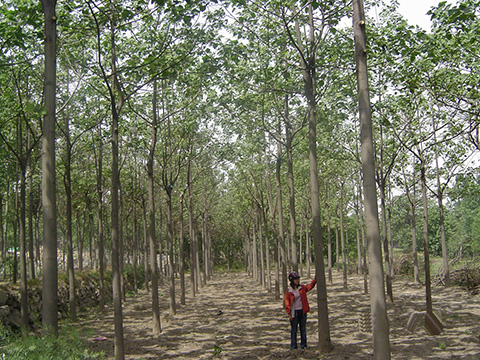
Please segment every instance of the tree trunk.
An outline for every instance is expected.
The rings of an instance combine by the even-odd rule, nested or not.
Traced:
[[[347,290],[347,267],[348,267],[346,259],[345,233],[345,230],[343,220],[343,190],[344,184],[342,181],[340,191],[340,206],[339,210],[340,222],[340,232],[341,244],[342,262],[343,284],[343,289]]]
[[[155,215],[155,202],[154,179],[154,157],[157,140],[157,84],[154,80],[153,98],[152,103],[153,112],[152,121],[152,132],[149,156],[147,166],[149,210],[149,239],[151,275],[152,315],[153,329],[153,334],[157,335],[162,332],[160,320],[159,303],[158,275],[157,252],[156,236]]]
[[[412,252],[414,271],[414,283],[419,285],[420,281],[419,276],[418,257],[417,252],[416,227],[416,192],[415,181],[413,181],[413,197],[409,189],[405,172],[403,169],[403,176],[405,184],[407,197],[409,201],[410,205],[411,228],[412,238]]]
[[[336,246],[336,271],[339,272],[340,260],[340,247],[338,229],[338,225],[336,225],[335,228]]]
[[[181,305],[186,305],[186,298],[185,275],[185,255],[184,222],[184,217],[183,213],[184,209],[184,196],[183,192],[180,201],[180,212],[179,216],[180,220],[179,229],[180,227],[179,252],[179,266],[180,278],[181,296],[180,301]]]
[[[301,66],[304,85],[304,91],[308,106],[308,116],[309,130],[308,141],[309,145],[310,183],[313,234],[317,288],[318,324],[318,332],[319,346],[322,353],[330,352],[332,348],[330,336],[325,272],[323,242],[318,176],[317,153],[317,135],[316,96],[316,50],[315,33],[313,23],[313,8],[312,1],[308,1],[308,6],[310,37],[308,41],[310,47],[307,58],[303,57],[304,52],[302,44],[302,38],[298,21],[298,17],[295,17],[295,26],[297,38],[297,43],[300,48],[302,54],[301,58]],[[292,13],[296,13],[295,7]]]
[[[97,182],[97,212],[98,252],[99,274],[99,310],[103,311],[105,304],[105,286],[104,282],[105,276],[105,253],[104,236],[103,213],[103,144],[101,124],[99,124],[98,133],[99,142],[98,155]]]
[[[360,217],[359,213],[360,199],[357,192],[355,196],[355,208],[356,228],[356,232],[357,254],[357,274],[361,274],[363,273],[362,252],[363,254],[362,247],[360,233]]]
[[[74,268],[73,245],[72,214],[72,201],[71,178],[71,158],[72,146],[70,136],[70,124],[68,110],[67,108],[65,119],[65,136],[66,140],[65,149],[65,173],[64,182],[66,198],[66,218],[67,264],[67,270],[69,282],[69,314],[71,319],[76,319],[76,300],[75,277]],[[69,85],[67,81],[67,92],[69,89]]]
[[[111,31],[111,36],[110,41],[112,49],[111,59],[112,73],[113,74],[110,98],[112,115],[112,164],[111,187],[111,232],[112,236],[111,240],[112,254],[112,282],[114,310],[114,324],[115,332],[114,351],[116,360],[124,360],[124,342],[122,301],[120,251],[121,253],[120,234],[119,203],[119,190],[120,186],[119,175],[119,161],[118,157],[119,139],[119,115],[115,95],[115,88],[120,98],[119,108],[121,108],[121,90],[119,87],[116,66],[116,47],[115,36],[116,28],[115,9],[112,4],[112,13],[110,21]]]
[[[369,271],[371,292],[370,296],[372,320],[374,359],[381,360],[387,360],[391,359],[389,336],[389,329],[384,288],[382,260],[378,214],[375,173],[372,124],[367,71],[365,23],[363,0],[353,0],[353,23],[355,46],[355,54],[359,105],[361,148],[362,169],[363,173],[366,233],[369,257]]]
[[[194,218],[193,199],[193,195],[191,167],[191,161],[189,160],[187,164],[187,182],[189,202],[188,204],[189,214],[189,223],[190,245],[190,264],[191,286],[191,296],[194,297],[196,296],[196,291],[197,287],[196,282],[196,265],[195,242],[196,234],[195,236]]]
[[[280,250],[281,277],[282,289],[282,293],[285,294],[287,290],[287,264],[285,246],[284,232],[283,225],[283,209],[282,200],[281,181],[280,177],[281,169],[281,144],[277,141],[277,149],[276,176],[276,190],[277,200],[278,222],[278,239]]]
[[[26,251],[27,253],[26,244],[26,162],[23,158],[21,161],[21,173],[20,196],[20,226],[19,230],[20,250],[20,270],[21,280],[20,284],[21,304],[22,331],[23,335],[27,335],[29,318],[28,313],[28,305],[27,282],[27,272]]]
[[[386,212],[385,197],[385,186],[384,181],[385,180],[381,179],[380,191],[381,203],[381,208],[382,230],[383,247],[384,257],[385,277],[387,300],[391,303],[393,303],[393,294],[391,272],[390,266],[389,251],[387,232]]]
[[[58,335],[58,314],[57,287],[58,279],[57,256],[57,229],[56,196],[55,153],[55,124],[56,102],[56,19],[55,11],[56,0],[41,0],[45,23],[45,71],[44,98],[46,113],[43,123],[42,166],[42,196],[43,218],[43,270],[42,295],[42,325],[44,333]]]
[[[124,268],[124,262],[125,264],[124,255],[124,230],[123,232],[124,224],[124,218],[123,214],[124,210],[123,203],[124,203],[123,198],[123,191],[121,182],[119,181],[118,187],[119,199],[119,216],[118,214],[119,222],[118,244],[119,258],[119,264],[120,284],[120,288],[122,301],[126,301],[125,281]],[[120,171],[118,174],[120,175]]]
[[[311,276],[311,262],[312,258],[311,247],[310,233],[309,220],[307,214],[305,217],[305,223],[306,251],[306,255],[307,277],[310,278]]]
[[[266,153],[266,149],[264,149],[264,153],[266,161],[267,176],[266,183],[266,195],[268,208],[270,213],[270,217],[272,225],[273,241],[273,246],[275,266],[275,300],[280,298],[280,273],[278,257],[278,238],[276,230],[275,217],[275,209],[276,207],[273,201],[273,192],[271,188],[271,176],[270,167],[268,163]],[[270,274],[270,269],[268,269],[268,270]]]
[[[328,260],[328,279],[330,284],[333,284],[332,265],[332,250],[331,229],[331,222],[329,208],[329,193],[328,186],[327,184],[326,191],[326,201],[325,206],[327,225],[327,248],[328,254],[327,252]]]
[[[263,241],[262,220],[261,212],[262,212],[261,208],[259,204],[257,204],[257,212],[256,216],[258,223],[258,241],[259,247],[260,269],[260,278],[259,280],[263,287],[265,287],[266,283],[265,278],[265,262],[264,258]]]
[[[445,227],[444,213],[443,198],[443,191],[440,180],[440,175],[438,157],[438,152],[435,147],[435,161],[436,169],[437,191],[437,198],[439,210],[439,224],[440,230],[442,251],[443,269],[443,274],[445,282],[445,286],[450,286],[450,274],[448,256],[448,251],[446,238]],[[436,135],[436,131],[437,131],[435,122],[434,120],[433,125],[434,142],[438,141],[437,140]]]
[[[267,217],[266,210],[263,206],[261,217],[262,216],[263,225],[264,225],[265,242],[265,246],[266,268],[266,279],[267,283],[266,286],[269,293],[271,290],[272,283],[271,272],[270,251],[269,241],[268,222]]]
[[[429,254],[428,231],[428,209],[427,196],[426,175],[425,162],[422,151],[420,149],[421,173],[422,199],[423,205],[423,236],[424,258],[425,283],[426,299],[426,309],[427,313],[432,313],[433,309],[431,289],[431,280],[430,267]]]
[[[173,188],[171,185],[166,188],[167,196],[167,206],[166,208],[167,212],[166,216],[167,220],[167,242],[169,259],[168,264],[169,285],[170,305],[169,307],[170,311],[170,315],[174,316],[176,313],[175,281],[174,266],[174,248],[173,244],[174,240],[173,228],[172,211],[172,200],[171,196]]]
[[[29,160],[28,191],[28,197],[29,201],[28,208],[28,237],[29,241],[28,245],[29,249],[29,277],[34,280],[36,276],[35,271],[35,265],[34,242],[34,234],[33,213],[34,209],[33,198],[33,182],[34,164],[32,161],[32,156],[30,156],[28,162]],[[31,136],[29,131],[27,137],[28,144],[28,148],[31,149]],[[0,219],[0,232],[4,229]],[[0,199],[0,212],[2,208]]]
[[[286,139],[287,170],[287,176],[289,192],[289,201],[290,223],[290,230],[291,252],[290,258],[291,260],[291,266],[294,271],[298,272],[298,261],[296,232],[295,199],[295,193],[293,171],[292,142],[292,137],[290,120],[289,115],[289,106],[288,101],[289,97],[286,93],[284,104],[284,115]]]
[[[144,251],[143,258],[144,262],[145,282],[146,291],[149,292],[150,290],[150,277],[148,257],[149,257],[149,239],[148,226],[146,210],[145,199],[142,198],[143,221],[143,227]]]

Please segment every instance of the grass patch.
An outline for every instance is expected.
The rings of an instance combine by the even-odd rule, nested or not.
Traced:
[[[62,333],[58,337],[50,336],[44,336],[40,337],[32,336],[22,337],[9,331],[0,326],[0,359],[18,359],[41,360],[89,360],[93,359],[100,360],[106,359],[105,353],[94,353],[87,349],[84,342],[80,337],[77,331],[70,329],[62,329]]]

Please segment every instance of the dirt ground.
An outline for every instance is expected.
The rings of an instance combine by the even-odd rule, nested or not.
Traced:
[[[162,333],[156,337],[152,335],[151,295],[144,292],[135,297],[128,297],[124,305],[124,330],[126,359],[345,359],[372,359],[373,351],[371,331],[363,332],[360,325],[369,323],[359,320],[369,308],[369,296],[363,294],[363,278],[354,275],[348,279],[348,289],[344,291],[341,273],[335,274],[333,284],[328,286],[328,302],[330,329],[333,351],[323,355],[318,348],[316,288],[308,294],[311,310],[307,323],[308,350],[289,350],[289,321],[282,307],[282,302],[261,286],[256,285],[246,273],[217,273],[209,283],[201,289],[195,298],[190,298],[188,283],[186,306],[177,305],[177,315],[169,316],[168,292],[166,287],[161,289],[161,313]],[[411,312],[425,312],[425,287],[396,278],[394,282],[394,304],[388,305],[392,359],[416,360],[421,359],[480,359],[480,295],[475,296],[458,287],[447,288],[433,287],[433,308],[442,320],[446,329],[438,336],[429,336],[421,324],[411,334],[406,328]],[[81,320],[82,327],[89,332],[88,346],[92,350],[105,352],[109,359],[113,359],[113,309],[108,307],[104,313],[91,313]],[[180,299],[180,287],[176,283],[177,303]],[[311,280],[303,276],[302,283]]]

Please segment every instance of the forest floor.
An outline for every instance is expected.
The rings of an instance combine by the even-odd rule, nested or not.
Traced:
[[[209,283],[201,289],[195,298],[189,297],[187,284],[186,306],[177,306],[177,313],[173,317],[169,315],[168,288],[162,288],[160,298],[162,333],[156,337],[152,335],[151,295],[145,292],[127,298],[123,311],[124,321],[125,359],[343,359],[373,359],[373,346],[371,332],[362,332],[358,322],[362,315],[369,310],[369,296],[363,294],[363,278],[359,276],[349,276],[347,290],[343,289],[342,273],[334,273],[333,285],[327,285],[330,332],[333,349],[329,354],[321,354],[318,346],[316,288],[308,294],[311,310],[307,323],[308,351],[289,350],[290,325],[282,306],[282,302],[262,287],[257,285],[244,273],[217,273]],[[438,336],[429,335],[421,324],[412,333],[407,330],[407,323],[412,312],[425,312],[425,291],[423,285],[417,285],[395,277],[393,290],[395,303],[388,305],[392,359],[480,359],[480,295],[475,296],[460,287],[433,287],[433,308],[444,324],[444,331]],[[112,307],[102,313],[92,312],[80,320],[83,330],[89,332],[88,347],[94,351],[104,351],[109,359],[113,359],[113,347],[114,332]],[[178,303],[180,289],[177,281],[176,288]],[[302,283],[309,282],[310,278],[302,277]]]

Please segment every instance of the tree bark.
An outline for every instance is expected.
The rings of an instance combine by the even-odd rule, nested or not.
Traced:
[[[316,95],[316,61],[317,43],[315,40],[315,31],[313,23],[313,8],[312,1],[308,1],[308,8],[309,22],[308,26],[310,36],[308,40],[309,47],[307,58],[304,54],[303,43],[297,16],[295,16],[295,27],[297,39],[297,45],[300,51],[300,61],[304,85],[304,93],[307,101],[308,109],[308,122],[309,126],[308,141],[309,145],[310,183],[313,234],[317,285],[318,329],[318,333],[319,345],[321,352],[325,353],[331,351],[332,347],[330,336],[327,297],[324,260],[323,239],[321,220],[317,157],[317,132]],[[294,16],[296,13],[295,7],[293,8]]]
[[[432,313],[433,309],[431,289],[431,280],[430,267],[429,254],[428,231],[428,211],[427,194],[426,177],[425,160],[423,156],[422,150],[419,150],[421,164],[420,165],[422,193],[423,211],[423,236],[424,258],[425,283],[426,299],[426,309],[427,313]]]
[[[169,305],[170,313],[173,317],[176,313],[176,308],[175,285],[174,260],[174,248],[173,244],[174,238],[173,230],[172,209],[172,194],[173,186],[169,186],[166,188],[167,196],[167,215],[166,213],[167,221],[167,242],[169,259],[168,263],[169,281],[169,292],[170,303]]]
[[[57,291],[58,285],[57,248],[57,228],[56,195],[55,154],[55,124],[56,102],[56,17],[55,12],[56,0],[41,0],[45,23],[45,61],[44,94],[46,114],[43,123],[42,164],[42,196],[43,218],[43,259],[42,314],[42,325],[44,333],[58,335],[58,310]]]
[[[439,210],[439,223],[441,239],[442,254],[443,268],[443,274],[445,282],[445,286],[450,286],[450,273],[448,257],[448,251],[446,238],[445,227],[443,199],[443,191],[440,180],[440,176],[438,156],[438,152],[435,147],[435,161],[436,169],[437,191],[437,198]],[[433,121],[433,129],[434,141],[437,142],[436,131],[437,131],[435,121]]]
[[[179,266],[180,278],[181,296],[180,301],[181,305],[186,305],[186,297],[185,274],[185,255],[184,222],[184,217],[183,213],[184,209],[184,193],[182,193],[180,201],[180,215],[179,213],[180,220],[179,229],[180,227],[179,252]]]
[[[71,160],[72,146],[70,136],[70,124],[68,110],[67,108],[65,119],[65,138],[66,142],[65,147],[65,173],[64,182],[66,198],[66,218],[67,264],[67,270],[69,282],[69,314],[71,319],[76,319],[76,299],[75,276],[74,268],[73,245],[72,214],[72,200],[71,177]],[[69,85],[67,81],[67,92],[69,89]]]
[[[289,97],[286,93],[284,103],[284,116],[286,140],[285,147],[287,158],[287,180],[289,191],[289,201],[290,223],[290,230],[291,252],[290,258],[291,260],[291,268],[298,273],[298,265],[297,242],[296,226],[295,203],[295,193],[293,171],[292,141],[292,134],[289,113],[289,102],[288,104]]]
[[[277,200],[278,222],[278,239],[280,251],[281,276],[282,292],[284,295],[287,290],[287,263],[285,247],[285,242],[283,224],[283,209],[282,200],[281,181],[280,177],[281,167],[281,144],[277,141],[277,150],[276,173],[276,190]]]
[[[344,184],[342,181],[340,189],[340,205],[339,209],[340,223],[340,231],[341,247],[342,261],[343,289],[347,290],[347,269],[348,265],[346,259],[345,233],[345,231],[343,219],[343,192]]]
[[[157,140],[157,84],[155,80],[154,84],[152,104],[153,111],[152,122],[152,132],[149,156],[147,165],[148,187],[149,211],[149,239],[151,275],[152,314],[153,330],[154,335],[160,334],[162,330],[161,328],[159,308],[159,301],[157,252],[157,245],[155,239],[156,234],[155,221],[154,168],[154,157]]]
[[[419,276],[418,257],[417,252],[416,227],[416,192],[415,181],[413,181],[413,196],[411,193],[407,182],[407,178],[404,170],[403,170],[403,175],[406,191],[407,197],[409,201],[410,205],[410,216],[412,239],[412,251],[414,271],[414,283],[419,285],[420,281]]]
[[[389,336],[389,329],[384,288],[382,260],[378,214],[375,173],[372,124],[367,71],[365,24],[363,0],[353,0],[353,23],[355,46],[355,54],[359,104],[362,169],[363,174],[365,218],[367,243],[369,256],[370,296],[374,352],[374,359],[381,360],[387,360],[391,359]]]
[[[105,255],[104,236],[103,213],[103,144],[101,124],[99,124],[98,133],[99,142],[98,155],[97,178],[97,217],[98,249],[99,277],[99,310],[102,311],[105,306],[105,286],[104,282],[105,276]]]

